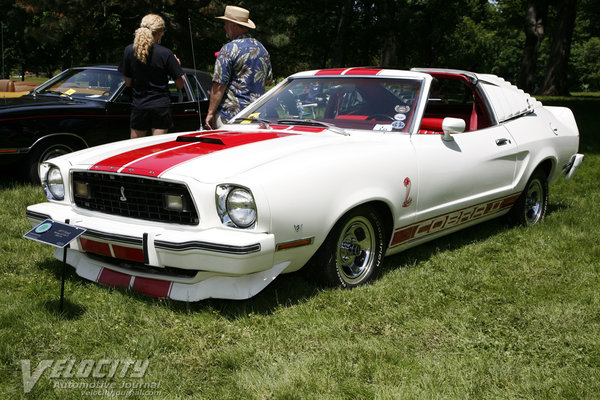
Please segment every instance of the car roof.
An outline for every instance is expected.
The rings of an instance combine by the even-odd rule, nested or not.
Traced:
[[[339,68],[315,70],[300,72],[293,75],[289,78],[311,77],[320,76],[341,76],[364,77],[409,77],[422,79],[430,75],[428,75],[420,72],[401,70],[364,67],[357,67],[353,68]]]

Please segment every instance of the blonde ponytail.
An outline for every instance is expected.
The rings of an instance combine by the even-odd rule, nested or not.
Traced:
[[[164,20],[159,16],[155,14],[147,14],[142,20],[140,26],[135,32],[135,36],[133,44],[135,57],[142,62],[146,64],[151,47],[154,42],[154,38],[153,34],[159,31],[164,31],[165,25]]]

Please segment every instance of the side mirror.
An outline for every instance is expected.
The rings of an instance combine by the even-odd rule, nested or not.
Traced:
[[[442,129],[444,133],[443,136],[443,140],[448,141],[453,141],[451,134],[462,133],[465,131],[466,125],[465,120],[457,118],[445,117],[442,123]]]

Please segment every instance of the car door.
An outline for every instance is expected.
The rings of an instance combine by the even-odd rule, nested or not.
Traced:
[[[517,145],[505,126],[497,125],[482,130],[453,134],[448,142],[443,135],[414,134],[411,139],[416,152],[419,171],[418,175],[417,220],[432,223],[429,231],[423,230],[424,234],[435,233],[431,230],[444,230],[467,224],[504,210],[516,200],[513,187],[514,177],[517,159]]]
[[[174,125],[170,132],[195,131],[201,129],[201,103],[206,102],[206,97],[203,91],[192,74],[184,74],[185,81],[183,89],[178,89],[173,82],[169,82],[169,87],[171,102],[173,121]]]

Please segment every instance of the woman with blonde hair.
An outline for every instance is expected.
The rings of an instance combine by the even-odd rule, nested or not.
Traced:
[[[181,89],[184,84],[183,77],[184,73],[179,60],[172,51],[160,44],[165,28],[165,22],[158,14],[149,14],[143,17],[139,28],[135,32],[133,44],[128,45],[125,49],[119,70],[124,76],[125,82],[128,87],[132,87],[133,95],[130,124],[132,138],[145,136],[149,130],[154,135],[166,133],[172,125],[172,121],[169,92],[168,88],[169,76],[174,80],[177,87]]]

